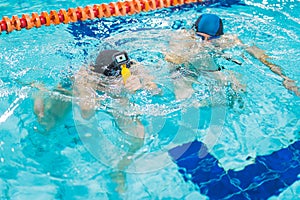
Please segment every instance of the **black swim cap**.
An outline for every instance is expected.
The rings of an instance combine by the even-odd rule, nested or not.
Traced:
[[[126,52],[122,52],[117,50],[105,50],[100,52],[96,59],[96,63],[95,63],[93,71],[97,73],[103,74],[106,76],[117,76],[121,75],[121,65],[126,64],[126,67],[129,68],[130,66],[130,61],[128,56]]]
[[[200,16],[195,23],[195,28],[197,32],[199,32],[207,34],[211,36],[219,36],[224,34],[223,31],[223,25],[222,21],[217,15],[213,14],[204,14]]]

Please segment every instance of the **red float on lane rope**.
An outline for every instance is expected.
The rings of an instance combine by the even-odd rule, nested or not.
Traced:
[[[30,15],[23,14],[21,18],[15,15],[11,19],[6,16],[4,16],[0,22],[0,33],[5,30],[8,34],[14,30],[20,30],[23,28],[30,29],[33,27],[39,28],[42,25],[50,26],[52,24],[57,25],[61,23],[65,23],[75,22],[79,20],[83,21],[86,20],[93,20],[94,18],[98,18],[116,16],[130,15],[142,12],[143,11],[145,12],[157,9],[166,8],[166,7],[199,2],[204,2],[201,0],[128,0],[126,1],[118,2],[114,2],[107,4],[96,4],[92,6],[81,7],[73,8],[69,8],[67,11],[63,9],[59,10],[60,11],[51,10],[49,15],[47,12],[42,12],[40,16],[36,13],[32,13],[30,18]]]

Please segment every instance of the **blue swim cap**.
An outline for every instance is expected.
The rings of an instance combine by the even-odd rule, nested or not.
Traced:
[[[213,14],[204,14],[200,16],[195,23],[195,27],[197,32],[205,33],[212,36],[219,36],[224,34],[223,31],[223,25],[222,21],[217,15]]]

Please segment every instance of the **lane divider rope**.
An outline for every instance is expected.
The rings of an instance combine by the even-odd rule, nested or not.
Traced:
[[[106,4],[96,4],[92,6],[81,7],[65,9],[60,9],[59,11],[51,10],[50,13],[43,11],[39,16],[37,12],[33,12],[30,17],[28,14],[23,14],[20,19],[16,14],[11,19],[5,15],[0,23],[0,34],[4,31],[9,33],[15,30],[19,31],[24,28],[29,29],[34,27],[38,28],[42,26],[42,25],[49,26],[53,24],[56,25],[62,23],[66,24],[72,22],[90,20],[97,18],[109,17],[114,16],[119,16],[130,15],[142,12],[146,12],[158,9],[166,8],[172,6],[176,6],[185,4],[196,3],[209,4],[214,3],[217,1],[197,0],[129,0],[121,2],[113,2]]]

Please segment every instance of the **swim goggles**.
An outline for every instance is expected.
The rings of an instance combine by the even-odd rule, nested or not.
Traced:
[[[109,76],[117,76],[121,75],[122,66],[126,66],[126,68],[130,68],[131,62],[129,58],[127,53],[125,52],[120,52],[118,53],[117,53],[112,56],[112,60],[113,62],[105,69],[104,74],[104,75]]]

